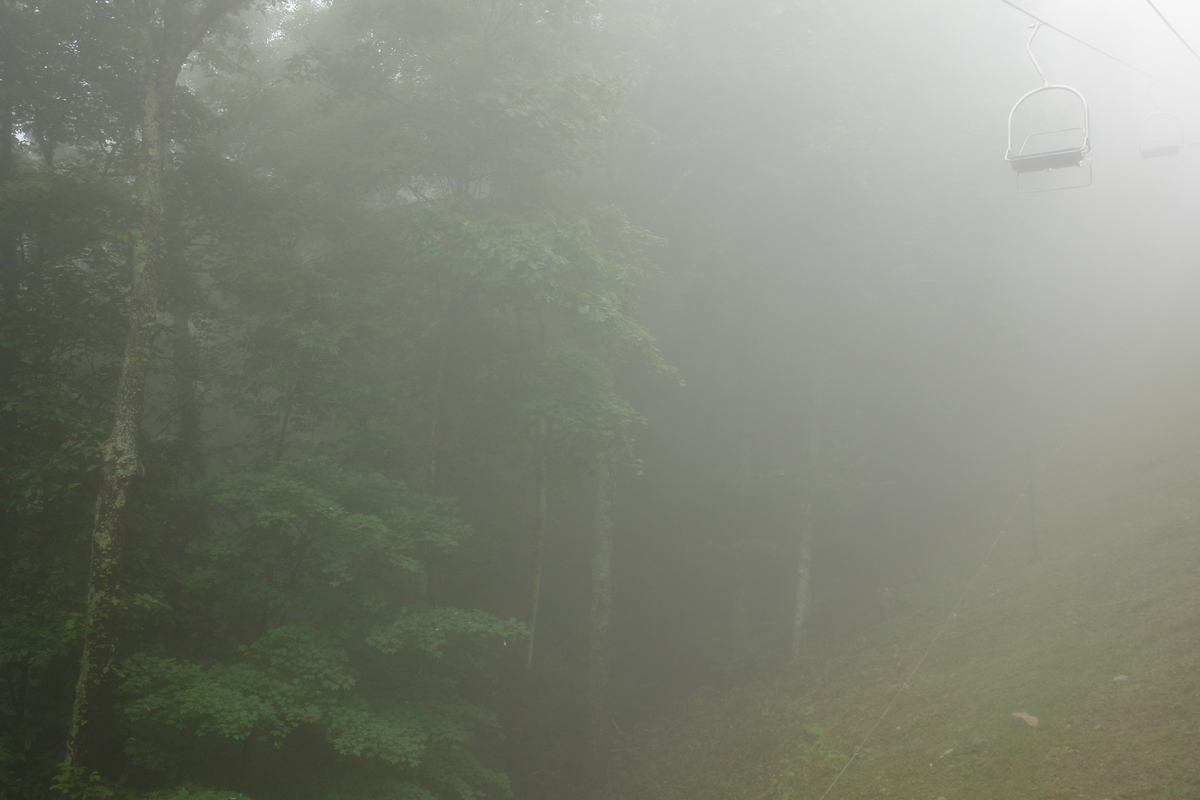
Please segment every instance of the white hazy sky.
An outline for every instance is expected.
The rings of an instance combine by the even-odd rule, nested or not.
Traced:
[[[1166,81],[1176,83],[1191,93],[1194,102],[1200,92],[1200,60],[1187,49],[1154,11],[1155,6],[1194,50],[1200,51],[1200,0],[1153,0],[1153,8],[1147,0],[1012,0],[1015,4],[1055,26],[1102,50]],[[1052,31],[1042,31],[1034,48],[1048,55],[1059,48],[1084,50],[1079,44],[1064,41]]]

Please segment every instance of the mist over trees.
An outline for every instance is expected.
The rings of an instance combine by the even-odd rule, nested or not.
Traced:
[[[0,798],[546,798],[598,793],[614,736],[694,687],[800,666],[813,649],[889,612],[887,588],[914,577],[945,526],[1039,456],[1099,391],[1195,359],[1195,177],[1139,170],[1136,125],[1159,102],[1140,76],[1046,34],[1047,65],[1095,97],[1096,187],[1076,193],[1018,197],[1003,162],[1004,114],[1036,77],[1023,51],[1027,20],[1002,4],[899,9],[880,3],[453,0],[0,0]],[[1156,61],[1179,84],[1200,77]]]

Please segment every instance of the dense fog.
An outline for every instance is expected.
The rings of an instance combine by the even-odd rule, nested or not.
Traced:
[[[777,0],[336,0],[272,3],[213,0],[2,0],[0,212],[3,263],[0,398],[3,731],[0,798],[74,797],[267,798],[601,797],[613,738],[704,686],[729,686],[794,670],[891,614],[890,593],[925,574],[936,555],[979,534],[978,520],[1012,497],[1091,409],[1196,371],[1200,336],[1200,102],[1200,7],[1188,2]],[[1024,132],[1078,114],[1073,99],[1018,115],[1013,104],[1044,81],[1077,89],[1089,110],[1086,164],[1053,174],[1088,185],[1028,193],[1049,173],[1018,174],[1006,160],[1010,111]],[[1145,156],[1148,122],[1168,141],[1168,156]]]

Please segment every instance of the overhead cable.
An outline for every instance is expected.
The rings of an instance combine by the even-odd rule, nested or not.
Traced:
[[[1011,7],[1044,26],[1051,29],[1068,38],[1130,69],[1156,81],[1183,91],[1182,88],[1170,83],[1127,62],[1069,33],[1022,8],[1009,0],[999,0],[1003,3]]]
[[[1163,22],[1198,61],[1200,61],[1200,56],[1176,29],[1155,5],[1151,0],[1147,0],[1147,3]]]

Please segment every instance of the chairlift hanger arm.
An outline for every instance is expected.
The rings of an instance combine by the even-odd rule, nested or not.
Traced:
[[[1039,21],[1030,27],[1034,29],[1027,43],[1027,52],[1043,83],[1043,88],[1049,85],[1043,71],[1032,50],[1032,44],[1043,23]]]

